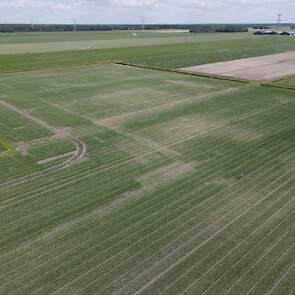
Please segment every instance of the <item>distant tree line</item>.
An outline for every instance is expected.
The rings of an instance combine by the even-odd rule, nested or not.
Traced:
[[[225,32],[223,33],[230,32],[247,32],[248,30],[249,25],[231,24],[224,24],[216,25],[212,24],[214,25],[201,25],[197,27],[191,28],[190,31],[192,33],[212,32]]]
[[[54,24],[15,24],[0,24],[0,32],[4,33],[7,32],[39,32],[78,31],[100,31],[123,30],[141,30],[143,25],[86,25],[74,24],[70,25]],[[267,28],[271,25],[263,24],[208,24],[204,25],[199,24],[193,25],[188,24],[180,25],[173,24],[167,25],[149,24],[144,26],[146,30],[171,29],[185,29],[190,30],[191,33],[216,32],[246,32],[248,29],[248,27],[263,27]]]
[[[124,30],[142,30],[143,26],[141,25],[136,25],[132,24],[128,25],[89,25],[73,24],[69,25],[55,24],[51,25],[39,24],[29,25],[31,24],[0,24],[0,32],[4,33],[5,32],[56,32],[61,31],[65,32],[70,31],[101,31]],[[187,25],[149,25],[144,26],[145,30],[170,29],[185,29],[189,30],[193,26]]]

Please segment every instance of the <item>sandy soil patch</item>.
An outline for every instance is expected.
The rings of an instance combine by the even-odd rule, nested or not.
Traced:
[[[178,85],[193,88],[197,89],[199,88],[206,89],[210,89],[214,88],[214,86],[209,84],[198,82],[189,81],[183,80],[167,80],[166,82],[169,84]]]
[[[50,136],[52,137],[44,137],[36,139],[31,141],[25,142],[19,142],[15,144],[15,148],[18,152],[24,156],[28,155],[30,150],[35,147],[38,146],[45,144],[47,144],[56,140],[55,136]]]
[[[214,63],[205,65],[183,68],[179,69],[184,72],[196,73],[200,73],[223,76],[249,80],[259,80],[263,81],[272,80],[278,79],[290,75],[295,74],[295,51],[286,53],[271,55],[259,57],[242,59],[231,61]]]
[[[144,138],[133,133],[131,133],[125,130],[117,128],[109,128],[116,131],[123,135],[129,140],[130,144],[125,145],[123,144],[122,143],[121,150],[134,153],[134,152],[149,151],[158,152],[168,157],[169,158],[177,160],[177,159],[182,157],[182,155],[176,151],[173,150],[165,146],[151,140]],[[142,154],[136,157],[141,157],[141,155],[145,155],[145,153],[140,153]]]
[[[138,189],[130,192],[126,192],[123,196],[127,197],[139,196],[145,193],[152,192],[160,188],[170,184],[174,182],[191,174],[194,170],[194,169],[200,164],[196,161],[189,163],[185,163],[181,161],[177,161],[173,163],[152,171],[142,176],[136,178],[136,181],[140,183],[142,186]]]
[[[150,115],[167,111],[172,110],[179,106],[198,101],[203,101],[212,97],[217,96],[238,92],[240,91],[240,87],[233,87],[217,91],[213,91],[208,93],[199,94],[194,97],[184,98],[154,106],[146,108],[141,110],[125,113],[119,115],[108,117],[103,119],[97,120],[92,123],[100,125],[110,128],[112,127],[119,126],[131,120],[135,120],[144,116]]]
[[[184,140],[188,141],[192,139],[196,138],[205,134],[210,134],[216,137],[227,137],[231,138],[235,140],[246,142],[250,142],[256,139],[261,135],[253,130],[247,129],[240,126],[230,125],[225,121],[212,118],[200,117],[188,116],[178,118],[172,121],[163,123],[160,125],[157,134],[149,134],[148,130],[145,134],[145,138],[151,137],[152,140],[158,142],[160,144],[168,147],[176,141],[180,141]]]
[[[190,136],[194,137],[207,131],[215,128],[221,124],[222,122],[216,120],[205,118],[200,118],[202,117],[197,118],[192,116],[188,116],[184,117],[181,117],[169,122],[167,122],[160,124],[157,134],[152,134],[154,140],[163,144],[169,145],[171,143],[182,139],[183,138],[189,138]],[[147,132],[146,137],[150,136]]]
[[[41,165],[47,164],[56,160],[62,159],[73,155],[76,152],[69,152],[67,153],[51,157],[41,160],[37,162],[40,166]]]
[[[20,153],[22,156],[26,156],[28,155],[31,148],[31,147],[28,143],[22,142],[18,142],[20,143],[17,143],[15,147],[16,151]]]

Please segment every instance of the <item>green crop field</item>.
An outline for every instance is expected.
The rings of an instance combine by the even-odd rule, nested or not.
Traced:
[[[226,81],[108,63],[87,65],[80,65],[118,56],[127,61],[169,67],[278,51],[290,50],[295,42],[287,38],[282,41],[281,47],[269,39],[254,40],[262,46],[241,48],[247,41],[215,42],[189,45],[150,47],[137,51],[132,49],[86,52],[78,61],[76,53],[33,55],[13,55],[6,62],[6,69],[44,68],[42,70],[0,74],[0,139],[15,149],[14,153],[0,157],[0,278],[0,294],[107,294],[168,294],[291,294],[295,289],[295,177],[295,100],[294,91],[251,84]],[[61,69],[49,68],[73,64],[78,66]]]
[[[2,46],[12,46],[14,49],[9,48],[6,52],[10,52],[10,54],[0,54],[0,72],[39,69],[44,69],[68,66],[90,64],[114,61],[128,62],[171,69],[176,68],[249,57],[286,52],[294,50],[295,46],[295,38],[291,37],[278,38],[276,37],[254,37],[248,34],[222,34],[215,38],[216,34],[206,34],[199,36],[169,37],[169,34],[157,33],[165,36],[161,38],[143,38],[136,40],[109,40],[87,41],[88,42],[101,42],[102,46],[111,48],[105,48],[86,50],[76,50],[83,49],[83,41],[76,41],[79,46],[75,48],[71,42],[65,42],[69,45],[60,52],[52,52],[34,53],[29,49],[31,53],[13,54],[15,49],[22,53],[21,47],[27,45],[23,44],[6,44],[0,45],[0,51]],[[55,42],[48,44],[39,42],[32,46],[43,46],[47,51],[52,47],[57,48]],[[58,42],[61,47],[63,43]]]
[[[146,31],[113,31],[111,32],[65,32],[43,33],[10,33],[0,34],[0,54],[34,53],[41,52],[55,52],[71,50],[78,50],[110,48],[119,48],[141,46],[166,44],[189,43],[195,43],[222,40],[255,39],[254,35],[246,33],[210,33],[190,34],[186,32]]]
[[[2,153],[7,150],[3,143],[0,142],[0,156],[1,154]]]
[[[295,89],[295,76],[290,77],[285,79],[283,79],[275,83],[276,85],[288,87],[293,88]]]
[[[66,42],[64,41],[73,42],[77,41],[80,42],[84,41],[103,40],[107,40],[124,39],[134,37],[141,38],[158,37],[163,37],[163,33],[160,33],[152,31],[125,31],[103,31],[93,32],[89,31],[75,32],[41,32],[9,33],[4,33],[0,35],[0,44],[16,44],[39,43],[47,43]],[[184,36],[187,34],[180,32],[172,32],[168,34],[164,34],[173,37],[180,36]],[[136,33],[135,37],[133,33]]]

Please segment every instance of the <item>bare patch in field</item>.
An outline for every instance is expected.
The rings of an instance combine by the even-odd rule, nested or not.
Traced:
[[[160,161],[164,159],[162,158],[169,159],[170,153],[167,154],[169,155],[163,155],[165,154],[156,151],[154,152],[149,152],[151,151],[149,147],[144,144],[138,142],[133,140],[125,139],[118,145],[118,149],[123,152],[135,157],[135,161],[141,164],[146,165],[147,165],[156,161]]]
[[[199,134],[209,130],[216,127],[220,125],[221,122],[212,119],[191,117],[192,116],[185,116],[187,117],[178,118],[170,122],[160,124],[158,130],[159,130],[157,134],[153,134],[153,138],[155,135],[155,140],[156,140],[162,143],[168,144],[181,138]]]
[[[108,93],[104,93],[93,97],[89,99],[95,102],[105,101],[106,102],[117,102],[121,105],[125,105],[130,108],[130,106],[137,106],[135,105],[141,106],[146,103],[147,104],[151,104],[157,98],[165,97],[166,93],[165,91],[161,91],[156,89],[145,87],[136,87],[138,88],[130,89],[113,90]]]
[[[136,157],[136,162],[137,162],[144,165],[150,165],[148,164],[153,163],[163,161],[163,159],[169,159],[168,157],[160,153],[156,153],[158,152],[154,153],[148,153],[144,154],[139,157]]]
[[[41,165],[47,164],[56,160],[62,159],[73,155],[76,152],[69,152],[67,153],[51,157],[41,160],[37,162],[40,166]]]
[[[18,143],[17,143],[15,147],[16,151],[20,153],[21,155],[26,156],[28,155],[31,148],[29,144],[25,142],[20,142]]]
[[[229,125],[219,130],[219,135],[229,136],[234,139],[239,141],[250,142],[259,138],[260,136],[260,134],[254,131],[245,129],[241,127],[231,126],[233,125]]]
[[[152,171],[135,179],[141,184],[140,188],[131,192],[126,192],[123,196],[131,196],[129,197],[141,195],[148,192],[152,192],[160,188],[170,184],[186,176],[190,175],[199,164],[197,161],[189,163],[185,163],[180,161],[177,161],[173,163]]]
[[[171,159],[177,160],[182,157],[182,155],[176,151],[173,150],[166,146],[140,136],[122,129],[116,128],[111,128],[111,129],[116,131],[130,140],[128,144],[132,147],[136,149],[137,150],[132,150],[128,148],[126,149],[125,147],[124,151],[130,153],[136,157],[134,158],[139,158],[143,155],[144,155],[143,151],[147,152],[154,153],[158,152],[166,156]]]
[[[295,51],[291,52],[258,57],[241,59],[232,61],[214,63],[205,65],[183,68],[179,69],[184,72],[195,73],[200,73],[223,76],[249,80],[272,80],[281,78],[285,76],[291,75],[295,73]]]
[[[55,136],[50,136],[52,137],[44,137],[40,138],[27,142],[19,142],[15,144],[15,149],[21,154],[25,156],[28,155],[29,151],[33,148],[37,146],[53,142],[57,139],[56,138]]]
[[[241,91],[239,87],[232,87],[234,88],[229,88],[221,90],[203,94],[197,95],[195,97],[191,97],[177,100],[159,105],[140,110],[138,111],[130,112],[115,116],[95,121],[93,123],[107,127],[113,127],[121,125],[131,120],[136,120],[137,118],[141,118],[145,116],[175,109],[177,107],[185,104],[199,101],[203,101],[211,97],[224,95]]]
[[[290,99],[289,99],[285,97],[279,97],[281,96],[275,98],[276,100],[277,101],[281,104],[285,104],[290,102]]]
[[[196,81],[178,80],[167,80],[166,82],[170,84],[184,86],[197,89],[199,88],[204,89],[211,89],[215,87],[209,84]]]
[[[65,128],[61,127],[63,128],[55,128],[55,133],[53,137],[57,139],[63,139],[67,137],[68,135],[69,133],[70,135],[71,129],[69,128]]]

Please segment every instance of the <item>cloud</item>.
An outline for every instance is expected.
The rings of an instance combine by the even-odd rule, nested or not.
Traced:
[[[22,22],[32,18],[39,22],[69,22],[74,17],[85,23],[135,23],[139,21],[143,14],[148,22],[158,23],[223,22],[262,22],[273,21],[278,13],[282,13],[284,21],[293,21],[295,6],[295,0],[0,0],[0,19],[7,19],[11,22]]]
[[[153,8],[162,7],[177,6],[181,7],[200,8],[214,8],[230,6],[242,5],[246,6],[251,5],[267,4],[268,5],[282,3],[287,3],[292,0],[181,0],[183,1],[175,0],[0,0],[0,7],[7,8],[28,8],[32,9],[54,7],[66,8],[81,7],[86,6],[91,4],[100,5],[105,4],[128,7],[155,7]]]
[[[159,0],[113,0],[113,3],[118,6],[133,7],[138,7],[155,8],[159,6],[160,2]]]
[[[290,2],[290,0],[181,0],[183,1],[175,0],[114,0],[114,3],[118,5],[125,6],[133,7],[135,6],[140,7],[138,6],[145,7],[161,7],[166,6],[164,7],[174,6],[196,8],[214,8],[240,5],[247,6],[252,5],[271,4],[275,4],[279,3]]]

